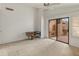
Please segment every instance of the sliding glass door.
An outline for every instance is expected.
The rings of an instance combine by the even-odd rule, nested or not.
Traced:
[[[56,24],[57,26],[56,21],[55,19],[51,19],[49,22],[49,37],[52,39],[56,40]]]
[[[57,19],[57,40],[65,43],[69,43],[69,18],[67,17],[68,18],[63,18]]]
[[[52,39],[56,39],[58,41],[66,43],[69,43],[69,18],[67,17],[64,18],[52,19],[49,21],[49,37]]]

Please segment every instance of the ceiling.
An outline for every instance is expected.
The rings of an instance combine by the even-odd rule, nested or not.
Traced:
[[[68,8],[77,7],[78,9],[79,5],[78,3],[49,3],[51,4],[47,7],[46,8],[43,4],[45,3],[2,3],[1,5],[0,3],[0,8],[2,4],[2,7],[4,5],[5,6],[9,5],[7,6],[14,5],[22,5],[35,8],[47,9],[52,10],[53,9],[57,9],[66,8],[67,7]]]
[[[47,7],[44,6],[43,3],[27,3],[24,5],[30,6],[36,8],[48,9],[59,8],[64,7],[68,7],[79,6],[79,4],[77,3],[49,3],[51,4]]]

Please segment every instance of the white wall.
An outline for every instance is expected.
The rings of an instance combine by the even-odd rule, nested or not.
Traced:
[[[34,30],[37,31],[41,31],[41,19],[40,15],[41,17],[40,10],[41,9],[36,9],[35,12],[36,10],[35,15],[34,26]]]
[[[22,40],[26,38],[25,33],[26,32],[30,31],[34,31],[34,22],[36,15],[35,17],[36,11],[37,10],[31,7],[25,6],[27,5],[19,4],[1,4],[0,13],[0,32],[1,30],[0,35],[0,45],[2,43],[6,43],[15,41]],[[5,7],[13,8],[14,10],[15,11],[10,11],[5,9]]]
[[[44,11],[45,10],[41,9],[40,9],[39,13],[40,11],[40,15],[41,25],[40,23],[41,27],[41,38],[44,38],[44,32],[45,34],[44,29],[45,31],[44,26],[45,28],[44,24],[45,20],[44,19]]]
[[[45,27],[44,29],[45,25],[44,27],[45,22],[45,18],[44,20],[45,16],[44,13],[44,9],[37,8],[39,9],[35,10],[37,11],[35,15],[36,17],[34,23],[35,21],[35,25],[34,28],[35,26],[35,31],[40,31],[41,33],[41,38],[45,38],[44,33],[45,35]]]
[[[73,10],[73,8],[67,9],[60,9],[52,11],[48,10],[50,11],[45,11],[45,21],[46,19],[45,28],[45,36],[48,37],[48,20],[58,18],[65,17],[69,17],[69,34],[70,32],[69,36],[70,40],[69,38],[69,44],[73,46],[79,47],[79,38],[73,37],[72,34],[72,17],[77,17],[75,16],[79,17],[79,7],[75,8],[75,6]]]

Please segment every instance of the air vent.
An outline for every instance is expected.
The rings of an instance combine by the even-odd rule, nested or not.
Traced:
[[[14,9],[6,7],[6,10],[13,11],[14,11]]]

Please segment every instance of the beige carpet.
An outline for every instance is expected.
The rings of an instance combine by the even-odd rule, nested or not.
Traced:
[[[63,56],[70,55],[79,55],[79,48],[73,47],[63,43],[59,42],[49,39],[36,39],[32,40],[26,40],[15,42],[16,43],[11,43],[0,45],[0,55],[5,56],[58,56],[63,55],[61,56],[65,55]]]

